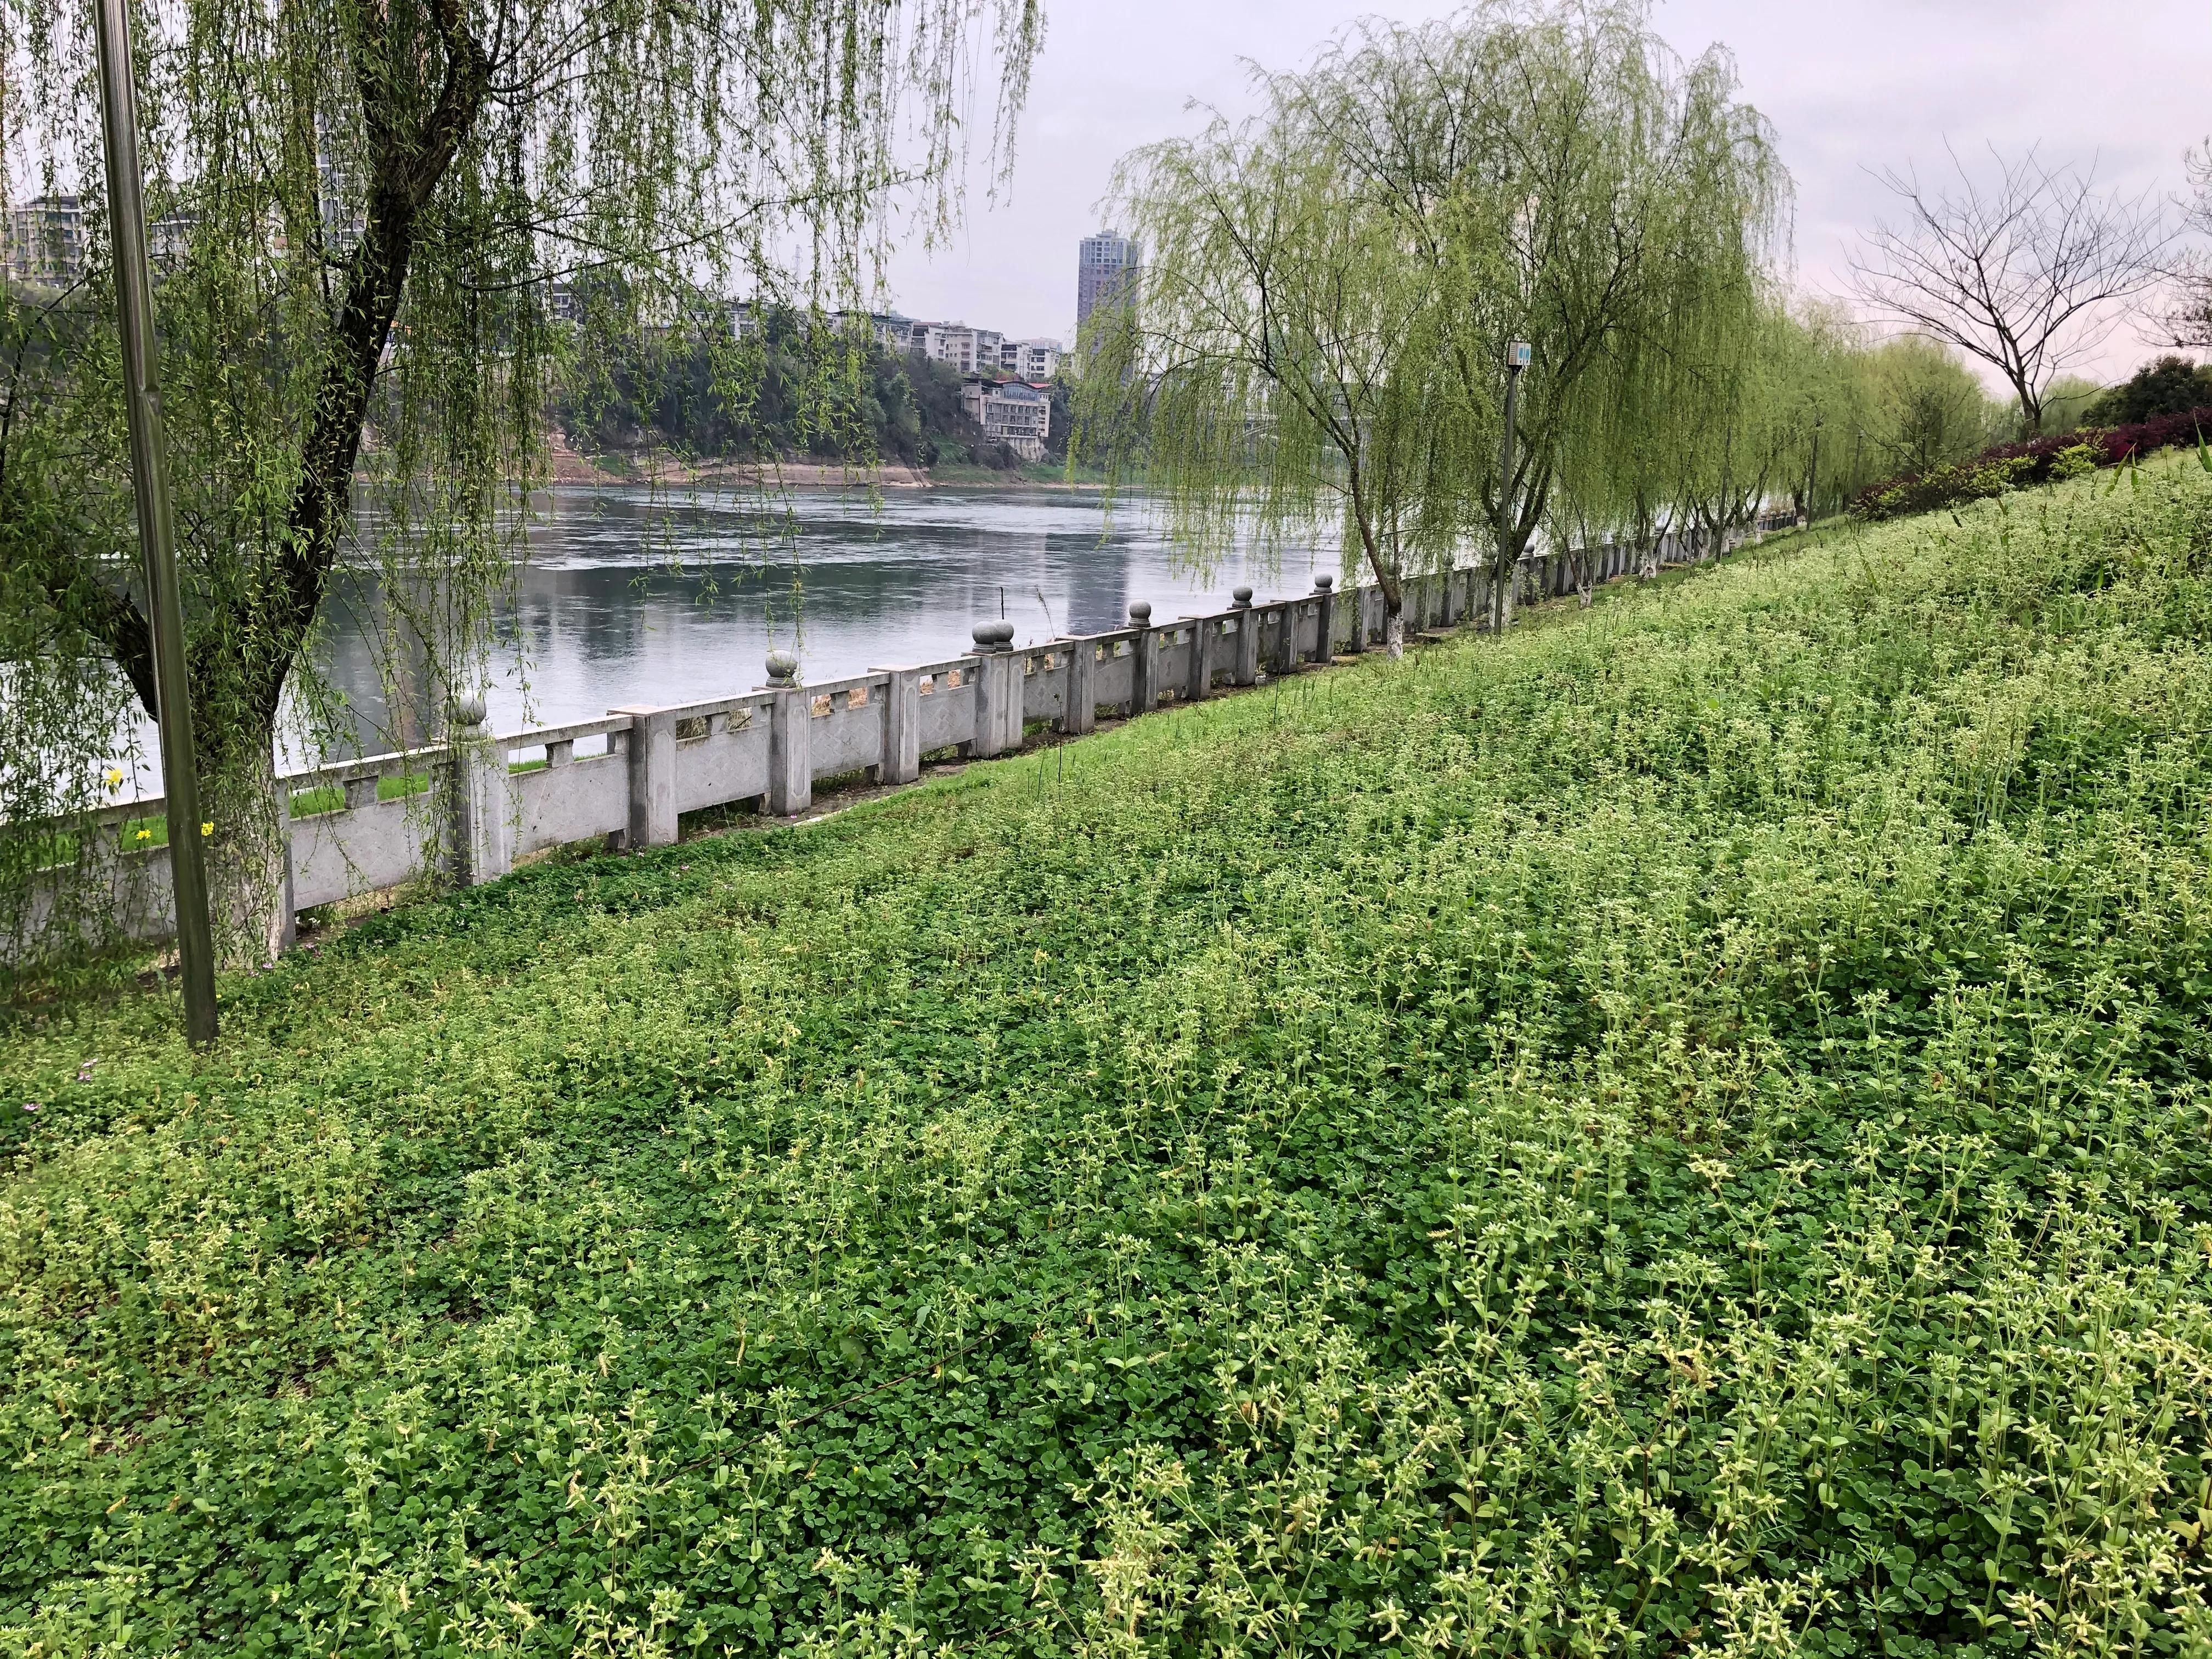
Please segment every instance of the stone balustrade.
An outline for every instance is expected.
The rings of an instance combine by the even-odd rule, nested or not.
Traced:
[[[521,858],[545,848],[595,840],[629,848],[673,843],[684,814],[731,805],[787,818],[809,811],[817,782],[862,775],[884,785],[912,782],[930,755],[987,758],[1018,750],[1035,726],[1075,736],[1091,731],[1102,708],[1122,718],[1296,672],[1302,665],[1379,644],[1385,615],[1380,588],[1366,584],[1341,591],[1323,574],[1308,593],[1261,601],[1241,586],[1227,611],[1166,621],[1139,600],[1122,629],[1018,647],[1006,621],[976,625],[971,650],[959,656],[801,685],[789,653],[769,653],[767,684],[750,692],[678,707],[622,707],[599,719],[500,735],[488,731],[481,700],[454,704],[445,744],[333,763],[283,777],[279,793],[289,805],[338,799],[289,818],[291,905],[304,909],[437,874],[467,885],[497,880]],[[126,823],[161,817],[165,803],[156,797],[103,810],[91,827],[113,888],[114,913],[127,935],[151,941],[172,931],[167,848],[133,852],[118,842]],[[1488,578],[1464,568],[1407,580],[1404,617],[1407,635],[1486,617]],[[1577,579],[1574,563],[1558,552],[1522,561],[1516,599],[1525,602],[1571,591]],[[1596,584],[1634,573],[1634,550],[1610,545],[1589,555]],[[42,939],[56,909],[51,894],[33,896],[25,934]],[[1694,540],[1666,540],[1662,563],[1709,557]]]

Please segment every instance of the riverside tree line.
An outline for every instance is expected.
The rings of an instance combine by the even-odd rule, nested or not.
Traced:
[[[1300,72],[1260,77],[1260,113],[1138,151],[1116,177],[1120,213],[1149,248],[1140,290],[1093,325],[1079,441],[1168,501],[1180,539],[1216,550],[1254,521],[1275,543],[1331,532],[1386,596],[1389,645],[1399,649],[1404,579],[1475,551],[1498,574],[1542,533],[1572,549],[1621,539],[1650,550],[1669,532],[1726,533],[1780,501],[1817,517],[1875,478],[1954,463],[1994,439],[2070,425],[2100,388],[2063,372],[2160,278],[2172,238],[2154,203],[2100,193],[2090,177],[2025,157],[1984,189],[1966,172],[1948,192],[1893,174],[1902,221],[1869,231],[1856,273],[1863,298],[1911,331],[1873,346],[1838,307],[1796,295],[1788,281],[1789,184],[1767,123],[1743,97],[1723,49],[1685,64],[1664,45],[1642,5],[1547,8],[1496,3],[1425,26],[1361,25]],[[1508,343],[1529,343],[1513,466],[1500,472]],[[1970,359],[2014,388],[2009,410],[1984,392]],[[1492,581],[1502,626],[1510,584]]]

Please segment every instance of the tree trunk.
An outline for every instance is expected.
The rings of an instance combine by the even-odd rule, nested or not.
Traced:
[[[221,754],[200,756],[204,810],[210,814],[207,840],[210,921],[219,963],[228,969],[268,967],[293,940],[288,799],[277,782],[271,730],[238,733]]]
[[[288,811],[276,781],[272,743],[285,681],[313,623],[337,555],[375,376],[403,297],[419,217],[465,140],[490,90],[491,59],[470,32],[462,0],[433,0],[434,21],[445,54],[444,76],[428,109],[412,120],[418,88],[394,86],[383,40],[390,9],[368,7],[354,15],[367,35],[350,48],[372,142],[365,224],[345,268],[303,434],[302,452],[271,574],[252,605],[223,616],[187,646],[206,832],[211,921],[219,961],[230,967],[265,965],[290,941]],[[134,601],[96,580],[91,563],[62,543],[34,548],[32,574],[106,647],[155,719],[150,628]]]
[[[1492,632],[1500,636],[1511,624],[1517,596],[1516,590],[1520,553],[1525,547],[1525,538],[1510,550],[1501,549],[1493,553],[1490,599]]]
[[[1401,659],[1404,654],[1405,633],[1403,611],[1401,605],[1393,604],[1386,607],[1383,632],[1383,642],[1387,656],[1393,659]]]

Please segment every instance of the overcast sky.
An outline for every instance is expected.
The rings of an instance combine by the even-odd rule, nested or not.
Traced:
[[[1886,192],[1868,170],[1918,164],[1924,178],[1948,166],[1946,140],[1967,156],[2039,143],[2048,160],[2098,164],[2099,179],[2124,189],[2181,190],[2183,151],[2212,133],[2212,6],[2204,0],[2133,0],[2115,6],[2004,0],[1660,0],[1655,21],[1675,50],[1692,57],[1717,41],[1736,55],[1745,95],[1771,119],[1796,187],[1796,250],[1801,285],[1834,291],[1854,232],[1884,210]],[[1360,7],[1346,0],[1048,0],[1048,36],[1024,119],[1010,200],[991,208],[975,192],[965,228],[941,251],[902,250],[892,264],[892,302],[910,315],[963,320],[1018,336],[1067,337],[1073,328],[1076,242],[1093,228],[1115,160],[1133,147],[1196,127],[1193,98],[1237,113],[1249,107],[1245,61],[1294,69],[1349,18],[1374,14],[1410,19],[1447,15],[1453,7],[1406,0]],[[2112,341],[2097,368],[2116,377],[2150,351],[2124,332]]]

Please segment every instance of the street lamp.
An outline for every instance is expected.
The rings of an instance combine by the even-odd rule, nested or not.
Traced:
[[[211,1045],[217,1035],[213,958],[185,650],[160,394],[158,354],[146,246],[127,0],[95,0],[108,205],[137,514],[147,580],[157,718],[164,777],[172,886],[188,1037],[195,1045]]]

